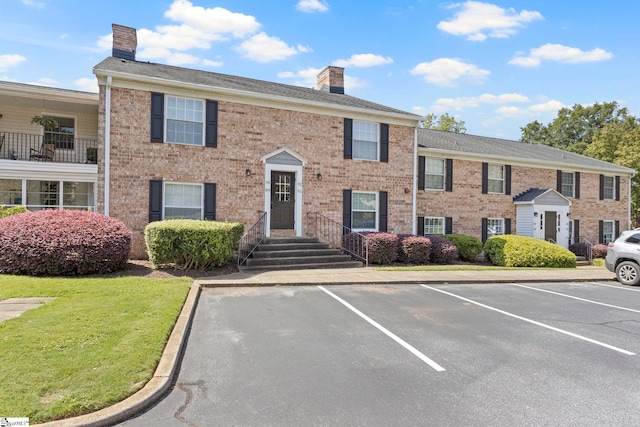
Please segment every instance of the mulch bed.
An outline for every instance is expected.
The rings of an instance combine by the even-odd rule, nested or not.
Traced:
[[[219,267],[208,270],[183,270],[170,268],[154,269],[148,260],[129,260],[125,268],[117,272],[104,276],[109,277],[124,277],[128,276],[156,278],[191,277],[189,278],[210,277],[230,274],[238,272],[235,262],[230,262]]]

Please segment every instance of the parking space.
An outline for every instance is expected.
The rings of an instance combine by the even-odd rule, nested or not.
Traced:
[[[613,283],[574,283],[335,286],[203,289],[175,388],[151,410],[122,424],[129,426],[185,424],[190,426],[275,425],[639,425],[640,388],[635,380],[640,372],[640,290]]]

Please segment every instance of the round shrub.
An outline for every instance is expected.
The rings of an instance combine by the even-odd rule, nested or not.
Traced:
[[[428,237],[420,236],[409,236],[402,239],[402,243],[401,247],[402,257],[406,262],[414,264],[426,264],[429,262],[431,249],[431,242]]]
[[[607,254],[608,246],[603,244],[596,244],[592,246],[592,258],[605,258]]]
[[[63,210],[42,210],[7,217],[0,219],[0,273],[34,275],[80,275],[96,273],[109,273],[122,269],[126,264],[131,247],[131,233],[120,220],[100,214],[83,211]]]
[[[27,208],[24,206],[19,206],[7,207],[3,205],[1,206],[0,207],[0,218],[4,218],[5,217],[22,213],[28,212]]]
[[[576,257],[574,253],[558,245],[539,239],[529,237],[513,235],[500,235],[489,238],[485,244],[485,253],[492,263],[498,265],[512,267],[538,267],[561,268],[576,268]]]
[[[483,246],[481,240],[475,237],[461,234],[451,234],[444,237],[453,243],[457,248],[460,259],[464,261],[472,262],[476,260],[478,256],[483,250]]]
[[[401,233],[396,235],[398,239],[397,258],[395,259],[399,262],[405,263],[409,262],[406,255],[407,255],[403,250],[402,246],[405,239],[409,237],[415,237],[415,235],[406,233]]]
[[[383,232],[378,233],[366,233],[369,247],[368,260],[369,263],[386,265],[384,264],[391,264],[397,258],[398,244],[398,237],[394,234]]]
[[[456,245],[451,242],[443,237],[439,236],[429,236],[429,240],[431,241],[431,245],[430,262],[438,264],[449,264],[458,258],[458,251]]]

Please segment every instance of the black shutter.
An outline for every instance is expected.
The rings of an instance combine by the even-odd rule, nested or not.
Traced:
[[[450,192],[454,191],[453,190],[453,159],[446,159],[445,164],[445,191]]]
[[[620,201],[620,176],[616,176],[615,179],[615,199],[616,201]]]
[[[487,231],[488,223],[488,219],[486,218],[482,218],[481,223],[482,230],[481,231],[481,239],[484,245],[488,237]]]
[[[603,227],[604,229],[604,221],[600,220],[599,223],[599,232],[598,243],[602,243],[604,241],[603,236],[604,232]]]
[[[420,190],[424,190],[425,188],[425,182],[426,164],[426,160],[424,156],[419,156],[418,169],[418,189]]]
[[[562,184],[561,186],[562,180],[562,172],[561,170],[557,170],[557,184],[556,189],[558,192],[562,194]]]
[[[387,232],[388,226],[388,193],[385,191],[381,191],[379,194],[379,202],[378,200],[379,208],[379,221],[378,231]]]
[[[504,221],[505,230],[504,231],[505,234],[511,234],[511,219],[509,218],[505,218]]]
[[[511,165],[505,165],[504,172],[505,170],[505,194],[507,195],[511,195]]]
[[[445,235],[448,235],[453,234],[452,225],[452,218],[450,217],[445,217]]]
[[[209,220],[216,220],[216,183],[204,183],[204,219]]]
[[[574,243],[579,243],[580,233],[579,220],[573,220],[573,237]]]
[[[601,174],[600,176],[599,193],[599,200],[604,200],[604,175]]]
[[[488,163],[482,163],[482,194],[487,194],[488,192]]]
[[[618,220],[616,220],[614,224],[615,230],[614,228],[614,233],[613,237],[614,241],[619,235],[620,231],[620,221]]]
[[[389,124],[380,124],[380,162],[388,162],[389,154]]]
[[[345,189],[343,192],[343,226],[348,229],[352,229],[352,191]],[[346,228],[345,231],[346,233]]]
[[[575,199],[579,199],[580,197],[580,172],[575,172],[574,175],[574,183],[575,187],[574,192],[574,197]]]
[[[149,185],[149,222],[159,221],[162,220],[163,192],[163,180],[150,180]]]
[[[420,236],[424,236],[424,217],[418,217],[417,232],[418,235]]]
[[[353,132],[353,120],[345,118],[344,121],[344,159],[352,159],[352,154]]]
[[[164,139],[164,94],[160,93],[151,93],[151,119],[150,138],[151,142],[157,142],[162,143]]]
[[[217,147],[218,114],[218,101],[208,100],[206,102],[206,112],[205,135],[205,146],[214,148]]]

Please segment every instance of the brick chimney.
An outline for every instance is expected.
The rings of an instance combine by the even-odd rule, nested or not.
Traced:
[[[137,38],[136,29],[134,28],[123,26],[116,24],[112,24],[113,38],[113,45],[112,56],[123,59],[135,61],[135,54],[137,46]]]
[[[328,66],[317,75],[317,86],[318,90],[339,94],[344,94],[344,67]]]

